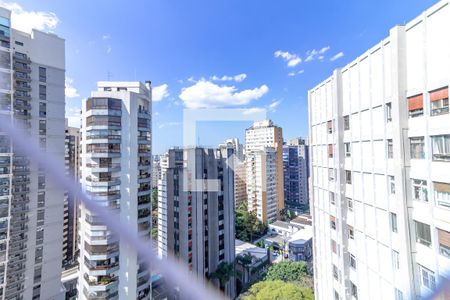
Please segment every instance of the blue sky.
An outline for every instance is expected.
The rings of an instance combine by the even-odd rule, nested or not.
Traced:
[[[247,108],[253,110],[267,109],[269,117],[284,130],[284,139],[307,135],[307,91],[332,73],[333,69],[344,65],[386,36],[390,28],[397,24],[403,24],[437,1],[433,0],[389,0],[367,1],[361,0],[331,1],[201,0],[145,0],[138,1],[84,0],[72,1],[37,0],[10,1],[0,0],[0,4],[10,7],[18,17],[15,26],[25,28],[31,26],[56,33],[66,39],[66,74],[68,87],[66,91],[66,115],[75,123],[82,98],[87,98],[99,80],[151,80],[155,88],[153,108],[153,138],[154,153],[161,153],[171,146],[182,144],[182,112],[185,107],[224,107]],[[243,138],[248,122],[209,122],[198,127],[200,144],[212,146],[230,137]]]

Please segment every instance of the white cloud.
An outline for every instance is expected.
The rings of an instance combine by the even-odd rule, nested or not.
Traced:
[[[342,52],[340,52],[338,53],[332,57],[331,56],[330,61],[334,61],[338,59],[343,57],[344,55],[344,53]]]
[[[170,95],[168,90],[168,86],[167,84],[163,84],[159,86],[157,86],[152,88],[152,101],[154,102],[158,102],[162,100]]]
[[[106,49],[106,53],[109,54],[112,52],[112,46],[108,45]]]
[[[0,0],[0,6],[4,7],[12,11],[12,27],[18,30],[30,33],[34,29],[45,31],[49,31],[55,29],[59,22],[58,18],[55,14],[51,12],[35,11],[27,11],[22,8],[18,3],[12,2],[5,2]]]
[[[108,40],[112,37],[108,34],[104,34],[102,37],[103,40]]]
[[[225,75],[221,77],[219,77],[215,75],[210,78],[213,81],[232,81],[241,82],[247,78],[247,75],[244,73],[239,74],[234,76],[229,76]]]
[[[220,86],[210,81],[201,80],[189,87],[183,88],[179,97],[187,108],[203,108],[220,107],[242,105],[248,104],[253,100],[259,99],[269,91],[269,88],[265,85],[252,89],[243,90],[239,92],[234,86]]]
[[[275,100],[269,105],[268,106],[268,110],[274,112],[275,112],[278,107],[281,104],[281,100]]]
[[[322,60],[324,59],[324,55],[329,49],[330,51],[330,46],[326,46],[318,50],[314,49],[307,51],[306,54],[305,62],[307,62],[312,61],[316,59]]]
[[[283,51],[279,50],[274,53],[274,57],[278,58],[280,57],[287,62],[287,66],[290,67],[294,67],[301,63],[302,61],[300,57],[298,57],[298,55],[290,53],[286,51]]]
[[[77,90],[73,85],[73,79],[66,77],[65,82],[65,96],[68,98],[74,98],[79,97],[78,91]]]
[[[300,70],[295,72],[290,72],[289,71],[288,76],[292,77],[297,75],[305,73],[304,72],[304,70]]]
[[[181,122],[167,122],[165,123],[159,124],[158,127],[160,129],[167,127],[170,127],[177,126],[181,125]]]
[[[78,107],[72,107],[67,109],[66,108],[66,112],[65,116],[68,120],[68,125],[72,127],[75,127],[80,128],[81,123],[80,118],[80,108]]]
[[[266,112],[268,111],[265,108],[261,107],[252,107],[250,108],[245,108],[243,112],[244,115],[248,115],[257,113]]]

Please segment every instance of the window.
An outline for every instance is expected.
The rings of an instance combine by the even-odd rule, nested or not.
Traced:
[[[348,238],[350,239],[354,239],[354,231],[352,226],[348,225],[347,224],[348,234]]]
[[[333,277],[337,280],[339,280],[339,272],[337,267],[333,264],[332,267],[333,273]]]
[[[331,120],[327,121],[327,130],[328,134],[329,134],[333,133],[333,122],[334,121]]]
[[[352,175],[351,171],[345,170],[345,176],[347,185],[348,184],[352,184]]]
[[[450,161],[450,135],[441,135],[439,136],[432,136],[432,152],[433,160],[438,161]]]
[[[46,103],[42,102],[40,102],[39,105],[39,117],[44,118],[46,117]]]
[[[390,215],[390,221],[391,231],[395,233],[399,232],[398,231],[397,222],[397,216],[396,214],[391,212]]]
[[[39,120],[39,134],[42,135],[46,135],[46,120]]]
[[[344,130],[350,130],[350,120],[348,115],[343,117],[344,121]]]
[[[421,93],[420,95],[412,96],[407,98],[408,102],[408,106],[409,116],[411,118],[418,117],[423,115],[423,96]]]
[[[46,82],[46,68],[42,67],[39,67],[39,81],[42,82]]]
[[[393,157],[393,141],[392,139],[388,139],[387,142],[387,155],[388,159],[392,159]]]
[[[423,286],[431,290],[435,290],[436,286],[435,281],[435,277],[434,272],[420,265],[419,266],[419,270],[421,281],[422,286]]]
[[[349,211],[353,211],[353,200],[349,198],[346,198],[347,203],[347,207]]]
[[[424,245],[428,247],[431,246],[431,234],[430,225],[426,224],[417,221],[413,221],[415,222],[416,240],[419,243]]]
[[[335,179],[335,170],[333,168],[329,168],[328,171],[328,180],[330,181],[334,181]]]
[[[339,294],[335,289],[334,291],[334,300],[340,300],[340,298]]]
[[[405,299],[403,298],[403,294],[402,291],[396,288],[395,289],[395,300],[401,300]]]
[[[329,198],[331,205],[335,205],[335,196],[334,192],[329,192]]]
[[[450,184],[446,183],[434,182],[434,191],[435,199],[438,205],[443,206],[450,208]]]
[[[441,229],[437,229],[438,233],[439,247],[439,253],[444,256],[448,258],[450,258],[450,232]]]
[[[351,294],[354,299],[358,299],[358,296],[357,287],[354,283],[350,281],[351,293]]]
[[[444,114],[448,114],[449,112],[448,86],[434,91],[430,92],[431,107],[431,116],[441,115]]]
[[[392,260],[393,268],[398,270],[400,267],[399,256],[399,252],[398,252],[394,250],[392,250]]]
[[[386,122],[388,123],[392,121],[392,104],[390,103],[386,103],[385,109],[386,111]]]
[[[351,144],[349,143],[344,143],[345,155],[347,157],[351,157]]]
[[[333,144],[328,144],[328,157],[331,158],[333,157]]]
[[[428,196],[427,183],[425,180],[411,179],[412,191],[412,196],[413,200],[428,202]]]
[[[356,260],[354,255],[353,254],[349,254],[349,264],[351,268],[356,269]]]
[[[336,218],[334,216],[330,216],[330,228],[334,229],[335,231],[336,229]]]
[[[395,194],[395,177],[393,176],[388,176],[388,183],[389,193],[391,194]]]
[[[424,159],[425,157],[425,148],[424,137],[413,137],[415,138],[410,138],[410,153],[411,159]]]
[[[337,245],[336,241],[335,241],[331,239],[331,246],[333,253],[337,254]]]
[[[44,85],[39,85],[39,99],[42,100],[46,100],[47,94],[46,90],[46,86]]]

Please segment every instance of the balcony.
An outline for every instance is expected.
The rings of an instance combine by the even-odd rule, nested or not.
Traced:
[[[101,286],[106,288],[104,289],[107,289],[111,287],[117,283],[118,281],[118,277],[114,276],[99,276],[95,279],[90,279],[89,275],[85,273],[84,276],[84,278],[86,282],[89,286]]]
[[[29,64],[31,63],[31,59],[25,54],[17,52],[16,51],[13,55],[14,60],[20,62],[27,64]]]
[[[13,66],[14,70],[17,71],[28,73],[31,73],[31,67],[25,64],[21,63],[14,63]]]
[[[31,78],[28,74],[24,74],[19,72],[15,72],[14,74],[14,78],[17,80],[28,82],[31,82],[32,79]]]
[[[119,177],[98,178],[97,177],[86,176],[86,181],[91,183],[92,186],[106,186],[119,185],[121,182]]]

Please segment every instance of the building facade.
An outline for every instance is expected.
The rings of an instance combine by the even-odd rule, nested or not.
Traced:
[[[284,207],[284,186],[283,163],[283,144],[282,129],[273,124],[272,120],[263,120],[265,121],[255,122],[252,127],[246,129],[246,137],[245,154],[247,186],[248,209],[256,211],[258,219],[264,222],[274,221],[278,217],[280,212]]]
[[[97,90],[82,104],[81,153],[82,170],[81,184],[84,191],[101,205],[118,214],[120,221],[134,229],[142,239],[150,239],[151,223],[151,93],[150,81],[144,84],[138,82],[99,82]],[[124,243],[99,220],[97,216],[80,204],[79,227],[79,267],[78,291],[80,299],[95,299],[104,297],[108,299],[150,299],[150,275],[148,269],[140,260],[136,252]]]
[[[283,145],[283,160],[284,182],[284,191],[285,205],[291,207],[298,207],[302,205],[306,205],[309,203],[308,190],[308,176],[307,172],[308,166],[308,147],[303,139],[291,139],[287,144]]]
[[[61,280],[61,270],[63,239],[63,208],[64,190],[50,179],[43,166],[18,153],[8,136],[0,132],[0,299],[62,299]],[[0,113],[3,118],[10,118],[17,128],[26,132],[30,138],[30,142],[40,145],[42,151],[46,151],[62,168],[64,164],[64,135],[65,41],[53,34],[49,34],[34,30],[30,33],[21,32],[11,28],[11,12],[0,7]]]
[[[78,232],[78,201],[76,196],[66,191],[64,197],[64,221],[63,244],[63,266],[68,266],[73,264],[76,257],[78,246],[77,238]],[[80,165],[80,133],[79,128],[69,127],[66,118],[65,141],[65,167],[67,176],[68,176],[74,180],[79,181],[80,175],[79,169]]]
[[[190,270],[201,280],[206,280],[211,277],[221,263],[234,263],[234,192],[233,183],[234,177],[232,165],[233,159],[233,148],[219,149],[221,150],[200,148],[172,149],[166,154],[167,162],[167,168],[162,169],[162,179],[159,184],[158,215],[158,254],[163,258],[171,255],[187,264]],[[225,293],[232,298],[235,290],[234,281],[230,280],[225,287]],[[216,188],[206,184],[206,180],[212,180],[217,183]],[[186,165],[190,163],[194,164],[190,168]],[[183,300],[183,290],[179,295]],[[202,184],[197,183],[193,180],[200,180]]]
[[[317,299],[417,299],[432,292],[450,270],[450,173],[448,169],[450,158],[450,119],[448,97],[450,78],[449,60],[450,44],[450,9],[448,1],[440,1],[407,24],[391,28],[389,36],[331,76],[309,92],[309,108],[312,181],[311,202],[314,227],[315,286]],[[449,299],[443,296],[434,299]]]

